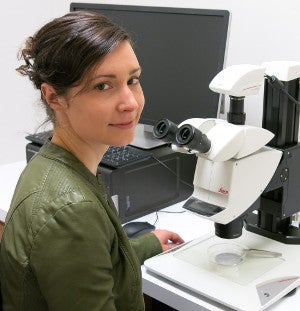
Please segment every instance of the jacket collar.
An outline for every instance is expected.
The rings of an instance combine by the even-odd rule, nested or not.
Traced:
[[[39,152],[39,154],[50,159],[60,162],[74,170],[81,175],[95,186],[99,188],[99,184],[102,185],[102,183],[99,179],[98,176],[93,175],[81,161],[70,152],[63,148],[59,146],[54,144],[50,141],[48,139],[41,148]]]

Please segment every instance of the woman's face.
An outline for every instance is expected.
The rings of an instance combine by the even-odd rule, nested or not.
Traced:
[[[135,54],[129,42],[123,41],[99,63],[95,70],[86,77],[88,82],[87,87],[83,83],[78,86],[71,88],[67,97],[65,115],[69,129],[78,138],[86,143],[95,146],[107,145],[118,146],[125,145],[131,142],[134,136],[134,129],[140,117],[144,104],[144,95],[139,80],[141,69]]]

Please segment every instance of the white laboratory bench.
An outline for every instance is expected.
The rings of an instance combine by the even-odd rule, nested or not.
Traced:
[[[210,300],[191,291],[150,273],[142,265],[143,286],[143,290],[145,294],[168,305],[177,310],[184,311],[204,311],[202,310],[217,311],[232,310]],[[182,203],[177,203],[158,212],[147,215],[138,219],[141,221],[147,221],[150,223],[155,223],[157,229],[167,229],[178,233],[186,242],[202,236],[214,230],[213,223],[209,221],[193,215],[189,212],[185,212],[182,208]],[[4,222],[17,181],[20,174],[26,164],[26,160],[9,164],[0,166],[0,221]],[[276,311],[299,310],[300,300],[300,293],[298,288],[295,294],[288,297],[283,298],[265,310],[270,311]],[[224,291],[228,291],[228,295],[232,295],[229,288],[224,288]],[[205,282],[205,279],[198,281]]]
[[[0,167],[0,221],[4,222],[5,220],[6,215],[10,205],[10,201],[11,201],[14,191],[16,185],[18,180],[19,176],[26,165],[26,161],[22,161],[16,162],[10,164],[2,165]]]

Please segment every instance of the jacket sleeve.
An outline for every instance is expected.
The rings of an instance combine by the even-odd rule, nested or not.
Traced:
[[[91,202],[80,202],[82,203],[71,204],[64,207],[57,211],[54,217],[36,234],[31,255],[31,267],[35,273],[41,291],[47,302],[49,310],[62,311],[69,310],[76,311],[87,310],[91,311],[98,310],[112,311],[116,310],[113,294],[113,287],[114,283],[112,275],[112,265],[110,253],[113,237],[113,233],[107,221],[104,212],[101,208],[95,208]]]
[[[131,245],[135,252],[141,264],[143,264],[145,260],[162,252],[162,248],[160,243],[156,236],[152,233],[148,233],[146,234],[145,234],[129,240]]]

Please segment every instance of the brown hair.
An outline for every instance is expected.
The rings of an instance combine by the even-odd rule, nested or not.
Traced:
[[[64,95],[68,89],[80,82],[86,72],[89,70],[106,55],[112,51],[122,40],[130,40],[128,33],[123,29],[104,16],[93,12],[76,11],[55,19],[45,25],[31,37],[26,40],[24,48],[20,52],[19,59],[24,59],[25,63],[15,70],[27,77],[33,82],[35,88],[40,89],[42,83],[48,83],[55,89],[58,95]],[[42,98],[49,120],[55,122],[54,114],[43,98]]]

